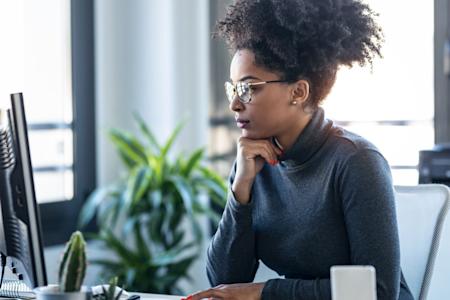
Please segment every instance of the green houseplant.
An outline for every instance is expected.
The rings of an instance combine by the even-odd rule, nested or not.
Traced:
[[[173,294],[183,293],[177,286],[178,279],[183,278],[189,279],[188,270],[192,263],[198,256],[202,241],[202,231],[197,217],[206,216],[217,223],[220,218],[204,200],[206,196],[215,203],[224,206],[226,197],[226,184],[220,176],[202,164],[203,150],[199,149],[188,155],[179,154],[173,158],[169,153],[183,125],[178,125],[165,143],[160,144],[140,117],[134,115],[142,136],[136,136],[124,131],[115,129],[110,131],[110,136],[127,170],[125,176],[112,185],[99,188],[89,197],[80,214],[80,226],[85,225],[95,217],[100,231],[95,237],[108,249],[113,252],[115,259],[98,259],[91,262],[101,265],[105,275],[118,277],[119,283],[132,291]]]
[[[58,277],[59,285],[50,285],[43,287],[35,288],[36,295],[38,300],[54,300],[58,299],[71,300],[86,300],[91,299],[92,294],[90,289],[82,286],[86,271],[86,245],[82,233],[77,231],[72,234],[70,239],[66,244],[65,248],[59,268]]]

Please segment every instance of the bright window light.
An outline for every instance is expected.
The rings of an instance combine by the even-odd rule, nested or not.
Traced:
[[[72,95],[70,27],[70,0],[41,0],[37,1],[15,0],[0,0],[0,106],[9,108],[9,94],[23,92],[26,112],[29,125],[29,137],[36,189],[36,195],[38,202],[45,202],[63,200],[69,200],[73,198],[73,174]]]
[[[343,124],[346,128],[366,138],[375,144],[387,159],[393,171],[394,185],[418,185],[417,164],[420,150],[432,148],[434,144],[434,37],[434,1],[404,0],[368,0],[367,2],[379,15],[378,21],[384,30],[385,42],[382,51],[384,58],[374,60],[372,73],[370,67],[341,68],[338,74],[337,81],[330,95],[323,105],[328,117]]]

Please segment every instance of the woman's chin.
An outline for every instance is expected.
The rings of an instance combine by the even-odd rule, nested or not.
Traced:
[[[270,137],[270,135],[264,134],[263,134],[260,132],[256,132],[252,130],[242,129],[241,134],[242,132],[241,136],[249,139],[253,139],[255,140],[262,139],[266,139]]]

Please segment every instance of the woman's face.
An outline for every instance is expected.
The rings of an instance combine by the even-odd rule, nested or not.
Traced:
[[[252,139],[262,139],[281,136],[290,131],[294,130],[302,115],[301,102],[297,105],[293,105],[294,91],[296,87],[296,83],[292,84],[282,83],[271,83],[252,87],[252,97],[249,103],[241,103],[236,95],[230,105],[230,109],[235,113],[235,117],[237,124],[242,130],[242,136]],[[244,49],[236,52],[232,60],[230,68],[230,78],[233,84],[239,81],[253,82],[254,83],[264,81],[281,80],[280,75],[255,65],[254,60],[254,54],[249,50]]]

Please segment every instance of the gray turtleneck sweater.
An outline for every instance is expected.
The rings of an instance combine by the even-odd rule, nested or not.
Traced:
[[[249,204],[243,205],[238,202],[230,191],[221,221],[208,249],[207,272],[211,285],[252,282],[260,261],[285,278],[266,281],[262,294],[262,300],[318,300],[331,299],[330,276],[330,267],[334,265],[372,265],[376,268],[378,300],[409,300],[413,298],[401,273],[399,245],[392,180],[388,163],[373,145],[361,137],[334,125],[332,121],[325,119],[323,110],[319,108],[291,148],[280,159],[280,163],[275,166],[265,165],[257,176],[253,185]],[[235,166],[229,178],[233,182]]]

